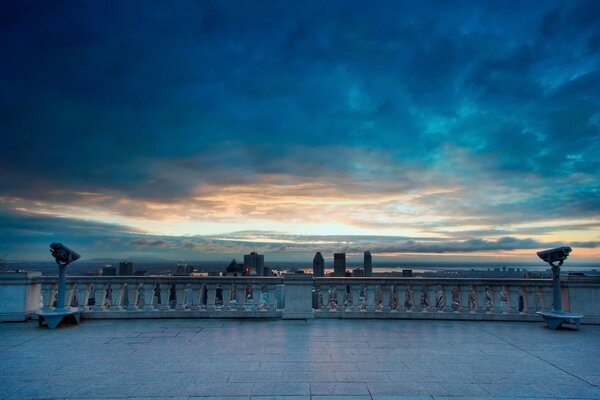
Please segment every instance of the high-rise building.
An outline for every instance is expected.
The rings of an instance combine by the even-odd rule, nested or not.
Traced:
[[[365,276],[367,277],[371,277],[372,275],[372,256],[370,252],[371,251],[365,251],[364,254],[364,264],[363,262]]]
[[[120,262],[119,267],[119,276],[132,276],[133,274],[133,264],[132,262],[124,261],[125,262]]]
[[[116,267],[114,267],[110,265],[107,265],[102,268],[102,276],[116,276]]]
[[[175,270],[175,275],[178,276],[191,276],[193,272],[194,268],[193,265],[191,265],[187,263],[178,263]]]
[[[334,253],[334,276],[339,277],[343,277],[345,276],[346,268],[346,254],[344,253]]]
[[[313,276],[316,277],[323,277],[324,275],[324,259],[321,253],[322,252],[317,252],[314,257],[313,262]]]
[[[250,272],[255,271],[257,276],[264,276],[264,255],[260,255],[255,252],[251,252],[250,255],[244,255],[244,267],[250,270]]]

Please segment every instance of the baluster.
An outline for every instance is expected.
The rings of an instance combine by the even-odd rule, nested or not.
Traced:
[[[207,294],[206,309],[208,311],[212,311],[216,310],[216,291],[217,285],[213,283],[207,283],[206,286],[206,296]],[[238,305],[239,303],[239,298],[238,300]]]
[[[438,311],[437,306],[437,297],[438,289],[437,285],[430,285],[428,286],[429,296],[429,301],[430,305],[428,311],[430,312],[434,312],[434,313]]]
[[[285,299],[284,295],[285,285],[281,284],[277,284],[276,287],[276,294],[275,298],[276,304],[276,309],[285,309]]]
[[[126,291],[127,289],[128,301],[127,310],[130,311],[137,311],[139,310],[138,303],[139,297],[138,284],[134,282],[128,282],[126,286],[127,286]]]
[[[486,308],[485,298],[487,286],[483,285],[479,286],[475,286],[475,292],[477,296],[477,312],[481,312],[482,313],[488,312]]]
[[[361,310],[360,298],[361,284],[353,284],[351,285],[352,307],[352,311],[356,312],[360,312]]]
[[[519,289],[518,287],[508,286],[507,284],[506,289],[509,302],[509,308],[508,312],[512,314],[518,314],[519,312]]]
[[[88,301],[89,301],[90,293],[90,288],[91,284],[89,283],[79,283],[77,287],[78,287],[78,291],[80,295],[79,298],[80,303],[79,306],[82,310],[86,311],[89,310]]]
[[[390,312],[398,313],[398,302],[397,300],[398,298],[396,290],[397,290],[396,285],[392,284],[390,286]]]
[[[452,312],[454,311],[453,304],[453,286],[449,285],[445,285],[443,286],[444,294],[445,306],[444,311],[447,312]]]
[[[419,311],[422,312],[429,312],[429,311],[431,304],[431,299],[429,295],[429,289],[427,285],[420,285],[419,287],[418,285],[419,301]]]
[[[464,313],[468,313],[470,311],[469,306],[469,302],[470,286],[466,285],[460,285],[459,288],[460,312]]]
[[[523,286],[522,286],[518,288],[517,308],[517,312],[521,314],[525,314],[527,311],[526,312],[527,298],[527,292],[525,287]]]
[[[366,290],[367,304],[367,312],[371,312],[375,311],[375,299],[376,285],[371,284],[367,284]]]
[[[171,310],[170,305],[170,300],[171,284],[169,283],[163,283],[161,284],[160,285],[160,303],[159,310],[162,311],[169,311]]]
[[[255,311],[259,311],[260,309],[261,293],[261,284],[259,283],[252,283],[252,310]]]
[[[408,285],[405,292],[405,307],[407,312],[412,312],[414,311],[415,303],[414,297],[415,293],[413,288],[412,285]]]
[[[318,287],[318,296],[320,308],[321,311],[324,312],[328,310],[328,303],[329,301],[328,296],[328,292],[323,284],[319,283],[317,287]]]
[[[207,283],[203,283],[200,285],[199,296],[199,306],[202,310],[206,311],[206,307],[208,302],[208,294]]]
[[[144,302],[143,311],[155,311],[154,302],[153,304],[154,298],[154,284],[152,283],[145,283],[143,284]]]
[[[186,285],[184,284],[179,283],[175,285],[176,289],[176,310],[180,311],[185,310],[186,310],[186,306],[185,291]]]
[[[469,288],[468,310],[470,313],[474,313],[478,312],[478,304],[479,306],[478,297],[478,293],[476,287],[472,284]]]
[[[395,287],[397,299],[397,309],[400,313],[401,312],[407,311],[405,301],[406,303],[406,292],[407,288],[406,285],[402,284],[396,284]]]
[[[64,307],[71,307],[72,302],[75,294],[75,282],[71,282],[67,284],[65,300],[65,304]]]
[[[190,310],[193,303],[192,292],[192,287],[191,283],[187,283],[185,284],[184,295],[184,305],[187,310]]]
[[[202,284],[200,284],[196,282],[194,282],[191,286],[191,304],[190,309],[195,311],[199,311],[201,309],[202,305],[202,297],[201,290]]]
[[[503,311],[501,304],[501,288],[495,285],[494,286],[490,286],[490,292],[492,296],[492,312],[495,313],[502,313]]]
[[[98,283],[94,283],[95,300],[95,304],[92,308],[93,311],[104,311],[105,309],[104,305],[106,293],[107,288],[105,283],[97,282]]]
[[[410,286],[411,291],[410,294],[412,301],[412,306],[411,311],[414,312],[420,312],[422,308],[421,305],[421,286],[412,284]]]
[[[435,304],[436,312],[445,312],[445,290],[443,285],[436,285],[436,291]]]
[[[237,310],[242,311],[246,310],[245,309],[246,294],[245,285],[243,284],[236,284],[236,292]]]
[[[382,300],[382,311],[385,312],[389,312],[390,310],[390,298],[391,288],[389,284],[382,284],[381,286]]]
[[[498,299],[500,303],[499,307],[499,311],[500,311],[504,314],[508,313],[510,308],[509,301],[509,296],[507,292],[507,289],[505,285],[503,285],[499,287],[499,292]]]
[[[336,311],[340,312],[345,310],[345,293],[346,295],[345,288],[345,284],[336,284],[335,287],[336,295],[336,299],[337,303],[335,311]]]
[[[156,311],[157,309],[158,311],[160,304],[160,285],[157,283],[153,283],[152,286],[152,303]]]
[[[231,298],[231,284],[227,283],[222,285],[222,298],[223,304],[221,310],[222,310],[226,311],[231,310],[230,302]]]
[[[312,308],[315,310],[320,310],[321,308],[322,303],[321,299],[320,286],[318,283],[315,283],[312,294],[313,298],[312,299]]]
[[[128,284],[125,288],[123,283],[118,283],[114,284],[111,284],[112,291],[111,310],[118,311],[123,310],[123,296],[124,290],[127,290]]]
[[[276,285],[268,284],[267,289],[268,311],[273,311],[277,309],[276,290]]]

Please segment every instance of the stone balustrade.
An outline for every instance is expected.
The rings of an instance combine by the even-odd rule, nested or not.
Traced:
[[[281,317],[281,301],[277,297],[280,292],[281,278],[262,277],[240,278],[233,277],[135,276],[104,277],[70,276],[67,280],[67,292],[65,298],[65,306],[79,307],[83,310],[82,318],[223,318],[274,318]],[[57,284],[56,277],[36,277],[35,282],[41,285],[41,300],[44,309],[56,308],[56,298]]]
[[[327,318],[428,319],[538,321],[542,319],[535,312],[552,310],[552,281],[547,279],[381,278],[314,278],[310,275],[289,274],[284,277],[234,277],[132,276],[105,277],[71,276],[67,278],[66,306],[81,307],[83,318],[282,318],[286,319]],[[0,296],[25,297],[14,302],[16,310],[0,315],[3,319],[24,319],[39,307],[47,310],[56,307],[57,277],[29,273],[24,275],[0,277]],[[585,314],[583,323],[600,324],[600,277],[574,276],[563,276],[561,283],[563,310]]]
[[[315,288],[313,295],[313,306],[316,318],[394,318],[481,320],[540,320],[537,311],[552,309],[552,281],[543,279],[490,279],[416,278],[314,278]]]

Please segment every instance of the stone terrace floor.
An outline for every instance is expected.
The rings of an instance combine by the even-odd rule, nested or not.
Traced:
[[[322,320],[304,321],[262,320],[85,320],[79,325],[64,326],[56,330],[38,328],[37,323],[0,323],[0,399],[109,398],[193,398],[207,396],[217,399],[356,399],[428,399],[541,398],[600,399],[600,326],[582,326],[580,331],[550,331],[541,323],[468,322],[399,320]]]

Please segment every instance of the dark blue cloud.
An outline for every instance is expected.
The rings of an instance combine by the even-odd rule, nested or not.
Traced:
[[[76,192],[97,192],[111,197],[101,205],[130,215],[140,210],[115,205],[121,198],[170,202],[193,197],[199,188],[215,185],[257,183],[264,174],[282,174],[292,181],[367,182],[382,180],[381,185],[363,185],[362,191],[405,193],[429,185],[455,184],[470,195],[459,198],[427,198],[431,205],[500,225],[567,215],[577,218],[598,217],[600,164],[600,5],[597,1],[431,2],[307,2],[185,1],[74,2],[4,1],[0,24],[0,48],[4,56],[0,68],[0,119],[3,143],[0,147],[0,197],[80,205],[85,201]],[[495,191],[519,194],[500,198]],[[349,196],[362,189],[359,185],[347,191]]]

